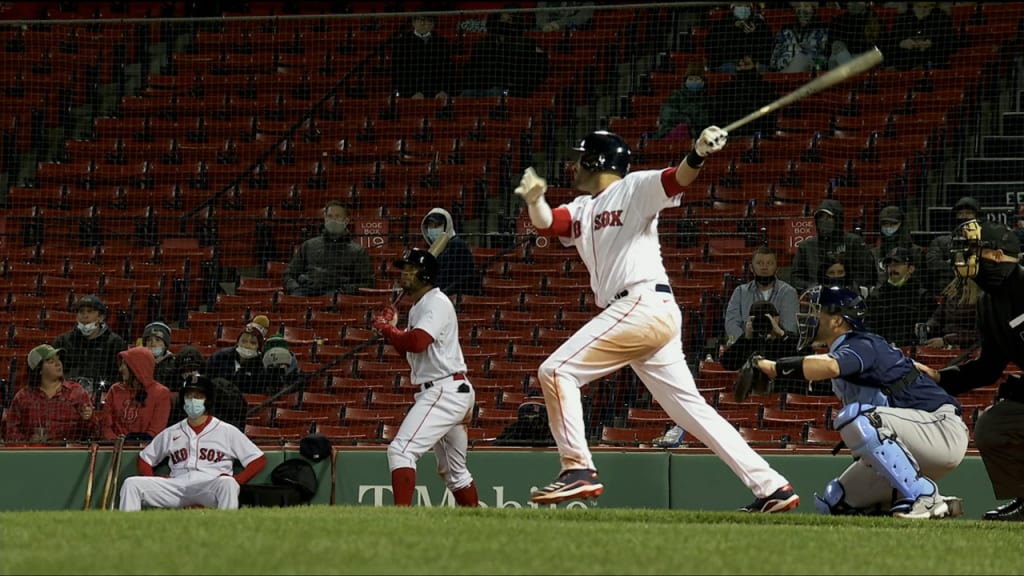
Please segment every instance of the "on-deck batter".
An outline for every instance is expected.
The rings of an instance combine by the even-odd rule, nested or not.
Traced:
[[[660,210],[680,205],[683,189],[696,179],[706,156],[724,148],[728,134],[714,125],[704,130],[692,150],[676,168],[628,173],[631,151],[623,138],[603,130],[587,135],[575,149],[582,154],[574,165],[574,188],[586,193],[553,210],[545,200],[546,182],[528,167],[516,192],[526,201],[531,221],[540,233],[558,237],[564,246],[575,246],[589,273],[597,305],[605,309],[580,329],[541,364],[538,373],[546,403],[551,430],[558,446],[562,472],[554,482],[532,492],[531,501],[545,504],[599,496],[603,491],[586,439],[579,387],[629,364],[671,418],[713,450],[757,497],[741,510],[761,512],[783,512],[798,506],[799,498],[785,478],[769,466],[698,392],[681,348],[681,310],[674,299],[662,261],[657,226]]]
[[[478,507],[477,490],[466,464],[468,441],[466,426],[475,405],[475,392],[465,373],[466,366],[459,341],[458,324],[454,306],[449,298],[434,285],[439,269],[436,258],[425,250],[412,250],[393,264],[402,270],[400,286],[413,303],[408,315],[408,328],[404,331],[397,328],[397,310],[391,306],[373,320],[372,326],[398,351],[405,354],[411,368],[411,381],[421,389],[388,448],[388,457],[395,506],[411,506],[415,490],[417,461],[427,450],[434,449],[440,475],[459,506]]]
[[[199,374],[186,377],[180,393],[187,418],[163,430],[139,454],[137,466],[141,476],[125,478],[120,494],[122,511],[138,511],[144,506],[155,508],[179,508],[192,505],[225,509],[237,509],[240,486],[254,477],[266,465],[266,458],[262,451],[238,428],[209,414],[206,407],[214,405],[215,384],[208,378]],[[165,459],[169,459],[170,477],[156,477],[152,469]],[[244,468],[237,476],[233,474],[234,460],[240,461]]]

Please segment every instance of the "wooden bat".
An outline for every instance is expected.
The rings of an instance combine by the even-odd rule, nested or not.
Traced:
[[[123,447],[125,436],[121,434],[115,442],[107,475],[105,482],[101,503],[101,509],[107,510],[112,500],[117,498],[111,498],[111,494],[116,483],[115,478],[117,474],[116,468],[119,466],[120,457]]]
[[[724,127],[723,130],[728,133],[751,122],[811,95],[833,86],[847,79],[860,74],[872,68],[882,62],[883,56],[879,49],[875,47],[850,61],[814,79],[786,95],[740,119]]]
[[[83,510],[89,510],[91,507],[92,496],[98,451],[99,446],[97,442],[92,442],[90,446],[89,466],[85,492],[84,505]]]

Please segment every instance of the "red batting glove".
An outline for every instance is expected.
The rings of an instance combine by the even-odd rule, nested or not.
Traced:
[[[374,320],[378,318],[387,323],[393,326],[396,326],[398,322],[398,313],[396,308],[388,304]]]

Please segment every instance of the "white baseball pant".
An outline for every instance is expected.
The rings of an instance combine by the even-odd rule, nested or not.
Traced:
[[[153,508],[180,508],[192,505],[201,505],[208,508],[237,509],[240,486],[234,478],[229,476],[214,475],[201,471],[192,471],[183,475],[170,478],[155,476],[140,476],[130,477],[124,480],[120,494],[121,499],[120,511],[140,511],[144,505]]]

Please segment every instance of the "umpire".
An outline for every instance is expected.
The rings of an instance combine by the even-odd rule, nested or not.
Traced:
[[[958,226],[953,233],[950,245],[951,263],[958,278],[972,278],[983,290],[977,306],[977,320],[981,343],[981,355],[976,359],[938,371],[928,369],[928,373],[948,392],[954,395],[997,382],[1010,362],[1024,370],[1024,271],[1019,262],[1021,244],[1014,232],[1004,225],[989,221],[970,220]],[[1024,521],[1024,399],[1024,380],[1018,375],[1012,375],[1001,384],[994,404],[980,416],[975,425],[974,437],[997,498],[1014,500],[984,514],[983,520]]]

